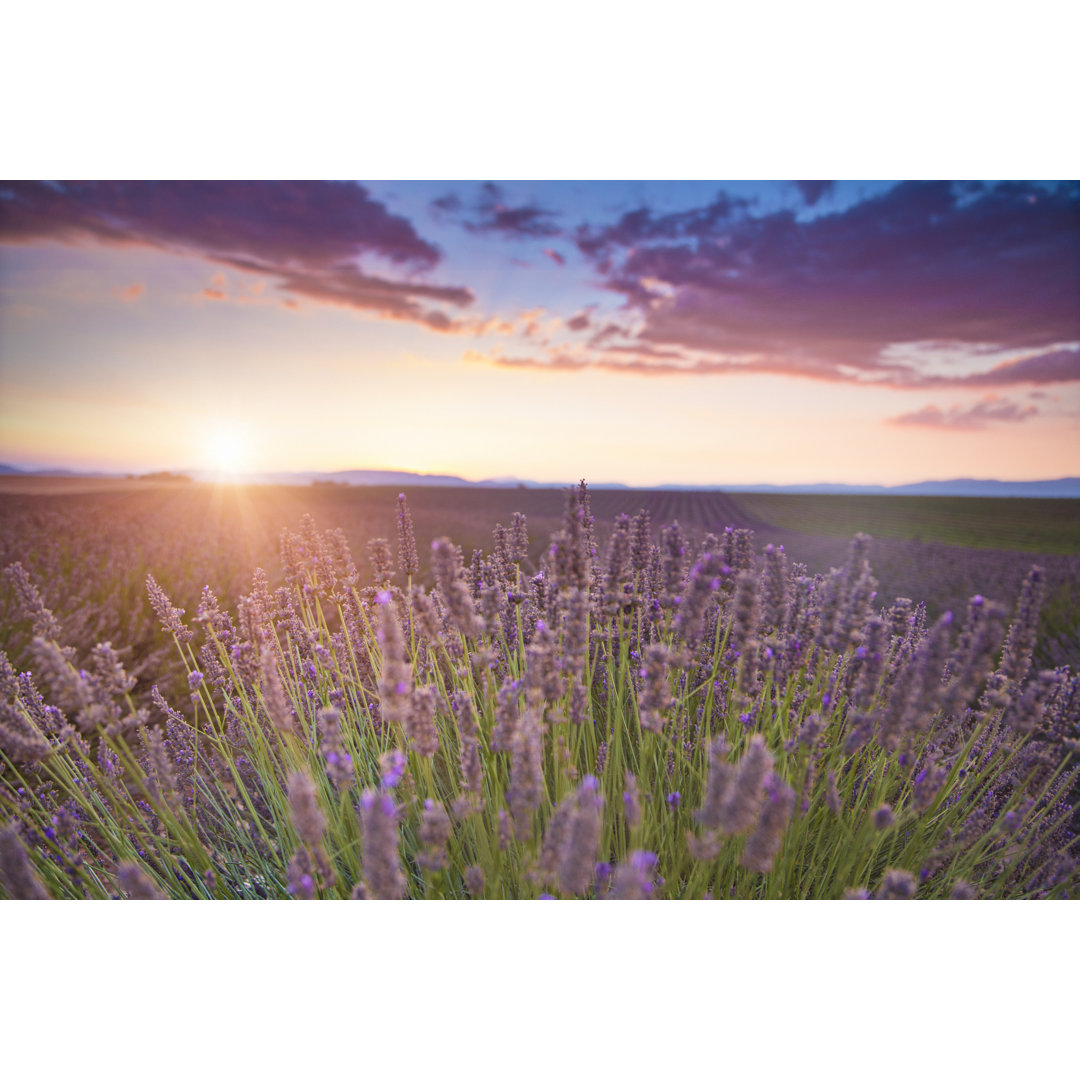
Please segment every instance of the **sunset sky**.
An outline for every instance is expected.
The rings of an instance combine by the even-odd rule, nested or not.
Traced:
[[[903,182],[366,182],[0,183],[0,463],[129,471],[226,466],[255,470],[382,468],[567,482],[580,478],[636,484],[899,483],[960,477],[1033,479],[1080,475],[1080,183]]]

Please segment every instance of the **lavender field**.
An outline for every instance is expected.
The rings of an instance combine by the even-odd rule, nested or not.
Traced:
[[[772,498],[664,491],[477,489],[214,486],[179,482],[9,481],[0,496],[0,710],[0,887],[8,897],[367,898],[950,898],[1073,897],[1078,889],[1075,760],[1080,747],[1080,556],[1061,553],[1062,513],[1047,513],[1043,551],[1038,514],[1027,511],[1028,551],[955,546],[935,537],[840,538]]]

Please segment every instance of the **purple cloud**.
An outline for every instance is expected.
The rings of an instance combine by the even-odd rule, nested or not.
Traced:
[[[634,249],[643,243],[657,241],[702,241],[722,230],[736,217],[745,213],[750,204],[747,200],[730,197],[721,190],[711,203],[704,207],[657,216],[645,206],[625,213],[615,225],[596,230],[586,224],[575,231],[575,240],[582,253],[594,260],[605,273],[613,269],[613,255],[619,249]]]
[[[798,180],[793,182],[807,206],[812,207],[826,194],[831,192],[835,185],[835,181],[827,180]]]
[[[865,381],[901,387],[964,385],[974,388],[1077,380],[1077,353],[1061,346],[1080,341],[1080,182],[1067,182],[1051,187],[1016,182],[993,185],[910,182],[836,212],[803,223],[789,210],[751,217],[745,204],[720,195],[706,207],[661,216],[641,207],[606,228],[579,227],[576,244],[599,272],[604,288],[624,297],[625,307],[639,316],[641,330],[619,344],[681,349],[704,356],[694,371],[763,371],[837,381]],[[891,345],[931,341],[985,355],[1023,349],[1038,353],[1022,361],[1001,361],[985,371],[955,377],[921,362],[884,355]]]
[[[1038,409],[1031,405],[1023,407],[1011,401],[988,397],[965,409],[955,405],[946,411],[934,405],[928,405],[916,411],[889,418],[888,423],[904,426],[914,426],[954,430],[978,430],[984,428],[988,422],[1021,422],[1038,414]]]
[[[358,260],[373,255],[412,272],[428,270],[440,262],[440,250],[419,236],[408,219],[391,213],[359,185],[348,182],[112,182],[82,181],[59,184],[20,182],[0,184],[0,243],[53,242],[69,244],[137,245],[198,256],[214,262],[277,279],[286,291],[323,303],[339,304],[390,318],[418,322],[440,331],[457,326],[435,303],[461,307],[473,301],[472,293],[466,288],[429,285],[412,279],[394,280],[362,273]]]
[[[459,196],[452,194],[434,200],[431,205],[436,211],[459,221],[467,231],[478,234],[495,233],[511,238],[541,238],[559,235],[562,231],[554,221],[556,214],[535,204],[509,205],[502,190],[496,184],[488,182],[482,185],[479,195],[473,204],[467,208]]]

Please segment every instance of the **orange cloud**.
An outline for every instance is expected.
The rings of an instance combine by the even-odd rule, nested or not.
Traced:
[[[131,303],[136,301],[142,296],[145,291],[145,285],[141,283],[134,283],[125,287],[119,288],[114,291],[115,295],[124,302]]]

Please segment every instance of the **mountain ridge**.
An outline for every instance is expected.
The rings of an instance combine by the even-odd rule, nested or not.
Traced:
[[[889,485],[829,483],[784,485],[770,484],[665,484],[640,486],[636,490],[677,491],[721,491],[733,493],[891,495],[929,495],[963,497],[1080,498],[1080,477],[1064,477],[1056,479],[1017,481],[969,478],[923,481],[911,484]],[[346,486],[416,486],[557,489],[577,484],[577,480],[562,482],[541,482],[510,476],[471,481],[452,474],[420,473],[406,470],[347,469],[328,472],[316,470],[250,473],[236,478],[239,482],[290,485],[335,484]],[[82,471],[67,468],[29,469],[0,463],[0,476],[119,478],[162,477],[162,472],[140,474],[100,470]],[[174,469],[171,473],[199,481],[216,481],[220,475],[210,469]],[[619,482],[589,482],[592,489],[635,490],[635,486]]]

